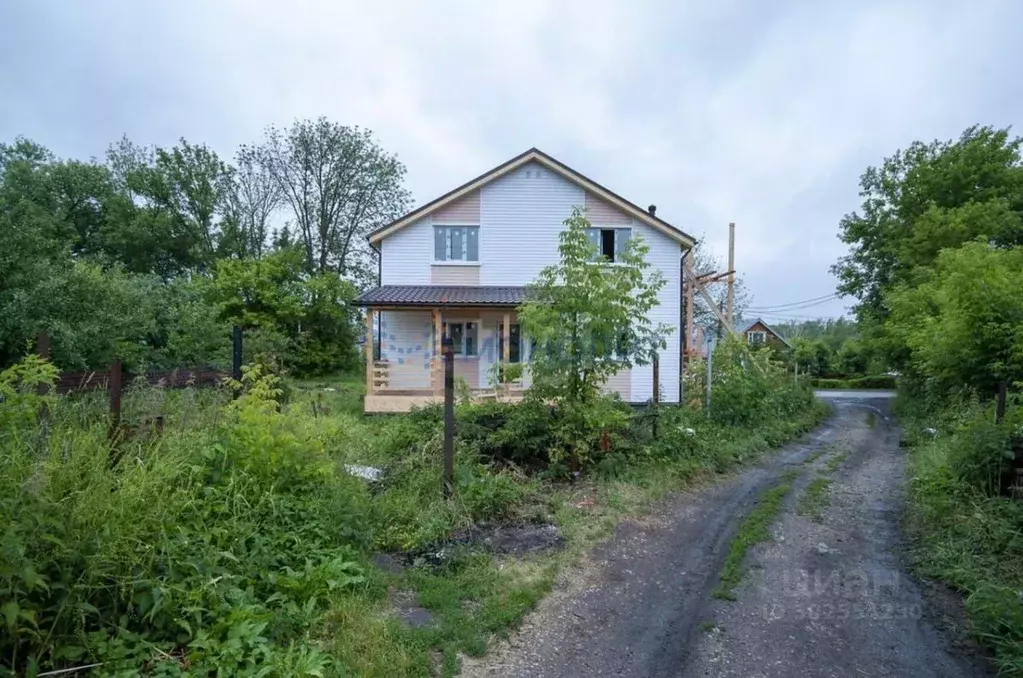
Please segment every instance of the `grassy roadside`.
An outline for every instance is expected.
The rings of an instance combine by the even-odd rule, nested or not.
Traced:
[[[333,378],[280,384],[258,364],[247,373],[244,391],[235,399],[224,389],[168,391],[134,383],[123,398],[123,420],[135,433],[111,446],[103,397],[46,397],[36,388],[52,379],[52,368],[34,359],[0,376],[0,518],[4,523],[0,588],[5,634],[0,634],[0,677],[99,667],[104,674],[322,676],[418,676],[455,674],[461,655],[482,655],[494,636],[506,634],[552,588],[557,574],[627,517],[642,514],[655,500],[751,461],[816,424],[828,410],[790,380],[722,379],[714,418],[694,409],[663,407],[655,440],[650,418],[620,403],[608,404],[622,424],[604,437],[581,478],[569,484],[566,468],[549,454],[559,414],[542,405],[459,405],[454,498],[443,499],[441,475],[442,420],[435,409],[386,418],[361,414],[362,378]],[[516,557],[491,555],[472,536],[482,530],[549,530],[560,530],[562,549]],[[379,477],[367,482],[356,465],[381,468]],[[159,415],[166,422],[162,432],[141,425]],[[45,405],[48,425],[41,437],[37,411]]]
[[[593,474],[572,485],[540,480],[531,491],[529,501],[533,502],[528,519],[554,523],[565,538],[564,549],[526,558],[497,557],[466,551],[440,570],[413,568],[398,574],[378,573],[377,594],[358,600],[339,601],[322,633],[330,652],[358,675],[455,675],[459,668],[458,655],[481,656],[495,637],[505,637],[552,587],[560,571],[576,562],[584,552],[611,536],[621,520],[644,514],[654,502],[671,492],[708,481],[740,464],[753,462],[768,450],[794,438],[818,424],[828,413],[828,407],[818,404],[796,417],[752,430],[736,429],[714,432],[717,454],[696,460],[686,455],[668,459],[637,457],[611,475]],[[434,615],[433,623],[422,629],[408,628],[396,620],[387,591],[414,591],[420,605]]]
[[[900,410],[909,450],[909,507],[906,524],[912,539],[911,553],[916,570],[924,577],[939,580],[962,592],[973,633],[993,650],[998,667],[1003,675],[1023,676],[1023,607],[1020,596],[1023,586],[1023,503],[984,490],[984,464],[1003,458],[1009,436],[1017,424],[994,427],[991,408],[965,403],[939,413],[919,412],[902,403]]]

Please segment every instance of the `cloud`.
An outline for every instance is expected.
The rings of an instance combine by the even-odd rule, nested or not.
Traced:
[[[835,282],[826,269],[844,250],[835,236],[840,215],[858,207],[856,179],[864,167],[917,138],[951,137],[973,122],[1007,125],[1020,118],[1023,90],[1017,82],[1014,27],[1023,19],[1023,6],[1009,0],[965,4],[918,1],[707,3],[526,0],[514,3],[447,2],[181,3],[154,5],[109,1],[85,5],[48,1],[4,4],[0,16],[10,38],[0,45],[0,60],[18,67],[0,70],[0,138],[26,133],[64,155],[94,156],[123,133],[142,143],[171,143],[180,136],[203,141],[229,157],[238,144],[257,140],[264,126],[319,115],[373,129],[382,144],[406,162],[410,189],[422,203],[534,144],[640,204],[657,203],[660,214],[724,252],[727,221],[738,223],[737,259],[759,307],[830,293]],[[843,303],[814,310],[841,313]]]

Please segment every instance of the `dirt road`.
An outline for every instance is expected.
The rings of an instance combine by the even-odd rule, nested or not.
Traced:
[[[707,488],[674,496],[641,521],[627,523],[577,571],[566,574],[554,593],[539,606],[513,638],[480,661],[466,661],[464,676],[801,676],[988,676],[987,667],[967,649],[957,652],[951,644],[960,640],[938,629],[930,620],[947,616],[953,599],[929,596],[906,574],[899,552],[904,460],[886,398],[844,393],[833,400],[836,414],[804,441],[787,446],[765,464]],[[731,601],[713,597],[733,539],[765,493],[784,483],[791,487],[772,526],[772,540],[752,547],[745,556],[746,572]]]

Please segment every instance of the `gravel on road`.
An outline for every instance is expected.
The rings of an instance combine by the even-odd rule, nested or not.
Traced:
[[[962,639],[931,620],[957,615],[956,610],[931,611],[933,599],[907,574],[901,556],[902,485],[905,462],[887,398],[831,396],[836,411],[827,423],[803,440],[784,447],[762,466],[750,468],[713,485],[671,496],[643,518],[623,523],[612,539],[562,575],[554,592],[526,619],[519,631],[482,659],[465,659],[462,675],[482,677],[627,676],[681,677],[728,676],[923,676],[960,677],[989,675],[989,668]],[[734,534],[764,492],[797,473],[783,509],[772,527],[772,541],[755,546],[746,556],[748,571],[736,590],[736,602],[712,597]],[[797,508],[808,485],[826,485],[810,513]]]

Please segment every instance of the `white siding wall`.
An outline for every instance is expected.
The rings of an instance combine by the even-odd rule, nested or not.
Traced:
[[[482,188],[480,203],[480,250],[479,285],[526,285],[534,279],[542,268],[558,260],[557,245],[563,221],[570,216],[574,206],[584,207],[587,198],[583,189],[535,163],[530,163]],[[633,221],[633,232],[642,236],[651,247],[649,259],[653,269],[661,271],[667,282],[660,295],[660,305],[651,311],[651,321],[668,324],[672,329],[660,359],[661,390],[664,402],[678,402],[680,291],[680,246],[676,241],[646,225]],[[392,380],[392,388],[429,387],[430,313],[411,313],[385,312],[384,356],[394,362],[403,361],[399,381]],[[432,219],[427,217],[383,239],[382,244],[382,284],[430,284],[433,255]],[[623,399],[636,402],[648,400],[652,395],[652,366],[634,367],[630,374],[631,392],[621,394]],[[490,328],[485,320],[480,339],[482,347]],[[481,355],[484,370],[489,360]]]
[[[667,281],[659,294],[660,304],[648,314],[652,323],[664,323],[673,329],[666,339],[667,347],[660,352],[659,373],[663,402],[678,402],[679,392],[680,301],[681,275],[680,267],[681,253],[680,245],[669,237],[644,224],[633,222],[633,233],[641,235],[650,247],[648,259],[652,269],[659,270]],[[631,401],[641,402],[651,399],[653,391],[652,365],[635,366],[631,372]]]
[[[484,186],[482,190],[480,240],[481,272],[480,281],[482,285],[522,285],[534,280],[542,268],[558,260],[558,237],[563,227],[562,222],[571,215],[573,206],[583,207],[585,200],[584,190],[536,163],[530,163]]]
[[[381,358],[390,361],[388,389],[410,389],[431,387],[430,363],[432,354],[432,317],[430,312],[414,311],[382,311],[381,315]]]
[[[381,240],[380,248],[382,260],[381,277],[381,284],[427,285],[431,283],[431,270],[434,248],[432,222],[430,217],[426,217]]]

